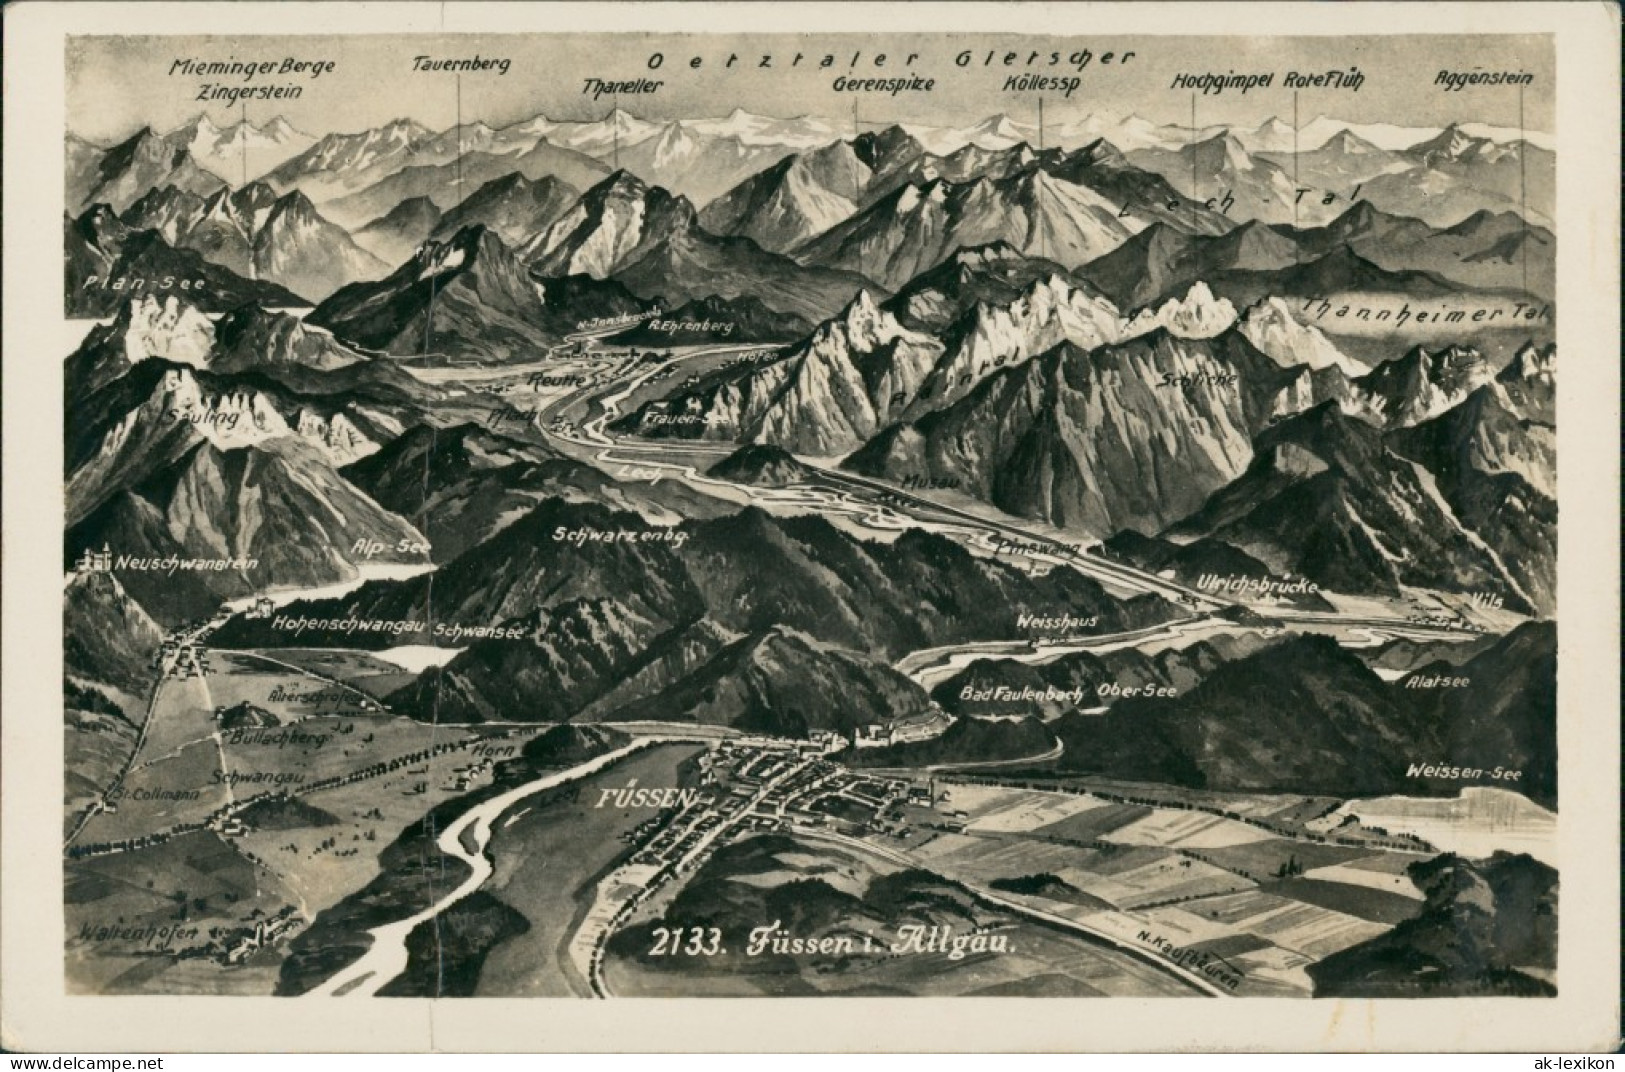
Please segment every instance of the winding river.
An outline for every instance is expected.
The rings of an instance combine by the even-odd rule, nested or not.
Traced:
[[[449,894],[409,918],[370,929],[371,945],[363,956],[309,992],[310,996],[372,996],[408,968],[407,940],[412,931],[481,888],[495,870],[486,853],[494,822],[521,800],[540,792],[590,776],[645,747],[683,738],[650,735],[574,767],[551,773],[470,808],[438,835],[438,850],[467,863],[471,874]],[[727,445],[660,444],[660,454],[679,456],[679,461],[616,454],[628,446],[605,431],[625,402],[657,368],[606,389],[604,385],[555,400],[535,423],[545,435],[591,450],[597,463],[661,469],[691,484],[738,490],[738,485],[706,475],[681,456],[711,460]],[[896,532],[915,525],[996,551],[999,537],[1024,530],[931,503],[917,503],[937,516],[928,520],[870,499],[875,492],[897,495],[886,486],[846,474],[819,472],[838,487],[748,488],[750,500],[846,516],[871,529]],[[1009,641],[949,646],[913,653],[897,667],[926,689],[980,658],[1001,657],[1031,663],[1046,663],[1073,651],[1109,651],[1117,648],[1255,631],[1258,627],[1199,615],[1124,633],[1044,646]],[[1209,611],[1227,602],[1130,567],[1058,545],[1026,552],[1038,564],[1073,567],[1118,591],[1159,593]],[[1421,627],[1397,618],[1363,618],[1271,608],[1276,625],[1297,631],[1329,632],[1355,647],[1399,635],[1425,639],[1465,639],[1471,635],[1448,629]],[[547,417],[598,393],[601,412],[578,428],[576,435],[562,435],[547,428]],[[748,347],[716,346],[685,355],[685,359],[713,356]]]
[[[540,792],[590,776],[640,750],[667,739],[659,737],[644,737],[573,767],[554,772],[473,806],[443,830],[436,840],[437,849],[468,864],[472,873],[449,894],[409,918],[370,929],[372,944],[362,957],[309,992],[307,996],[373,996],[385,985],[402,974],[408,966],[407,938],[416,927],[442,913],[483,886],[494,870],[485,853],[496,820],[521,800]],[[462,841],[466,832],[471,837],[472,851]]]

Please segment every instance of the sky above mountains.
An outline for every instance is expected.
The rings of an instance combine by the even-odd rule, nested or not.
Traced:
[[[69,128],[92,141],[113,142],[144,126],[167,131],[202,112],[220,124],[280,115],[310,134],[360,130],[406,116],[437,130],[477,119],[498,127],[543,114],[558,120],[600,119],[615,103],[649,120],[722,116],[741,106],[761,115],[828,117],[865,127],[900,122],[962,127],[998,112],[1033,123],[1042,94],[1047,125],[1076,122],[1090,115],[1137,115],[1156,123],[1192,123],[1192,92],[1170,87],[1176,75],[1275,73],[1271,88],[1195,95],[1195,125],[1255,125],[1273,115],[1292,121],[1295,92],[1283,84],[1286,73],[1315,74],[1357,68],[1364,77],[1358,89],[1305,88],[1296,92],[1299,123],[1327,113],[1345,122],[1438,126],[1460,120],[1551,132],[1555,70],[1550,37],[1486,35],[1472,42],[1473,70],[1528,72],[1531,84],[1480,86],[1452,92],[1435,82],[1442,65],[1456,69],[1430,37],[1232,38],[1217,50],[1211,37],[889,34],[869,35],[666,35],[562,34],[71,38],[67,50]],[[291,58],[335,64],[321,73],[220,76],[189,74],[176,61],[275,63]],[[303,86],[298,98],[230,104],[197,99],[210,84],[240,87],[266,84]],[[510,59],[508,70],[457,75],[413,70],[416,57]],[[832,86],[839,75],[861,79],[920,77],[935,83],[929,92],[836,91]],[[1079,79],[1075,91],[1005,91],[1006,79],[1024,74]],[[583,91],[589,81],[660,81],[657,92],[613,96]],[[1070,58],[1086,49],[1093,57],[1080,72]],[[838,57],[831,68],[817,66],[826,53]]]

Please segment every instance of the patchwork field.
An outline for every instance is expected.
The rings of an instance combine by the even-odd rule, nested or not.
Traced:
[[[133,993],[157,987],[166,992],[267,993],[277,960],[274,955],[227,968],[203,954],[204,946],[229,931],[242,929],[289,906],[295,899],[270,870],[254,862],[214,832],[202,831],[139,850],[66,862],[66,976],[69,993]]]
[[[1315,960],[1386,931],[1389,927],[1260,889],[1228,896],[1206,899],[1197,904],[1159,909],[1150,913],[1150,917],[1165,927],[1186,931],[1195,940],[1208,940],[1240,932],[1252,934],[1290,952],[1295,952]]]
[[[974,886],[1014,892],[1036,907],[1128,939],[1147,933],[1172,950],[1191,948],[1222,960],[1241,979],[1238,994],[1304,994],[1313,987],[1304,966],[1382,933],[1421,911],[1421,896],[1405,871],[1426,854],[1376,851],[1369,845],[1339,845],[1317,837],[1281,837],[1264,826],[1197,809],[1214,806],[1214,800],[1186,792],[1168,806],[1108,801],[1092,795],[984,785],[948,786],[935,805],[962,823],[963,832],[939,831],[904,850],[924,867]],[[1327,814],[1333,801],[1231,794],[1223,802],[1224,811],[1287,824]]]
[[[1204,859],[1249,878],[1261,881],[1290,874],[1301,874],[1312,869],[1337,865],[1346,861],[1369,857],[1369,850],[1299,840],[1266,837],[1243,843],[1210,848],[1201,853]]]
[[[743,870],[720,854],[688,880],[692,886],[730,891],[715,903],[730,957],[668,960],[633,956],[628,941],[645,934],[637,930],[613,944],[604,975],[616,996],[701,996],[1184,996],[1192,991],[1151,964],[1083,936],[974,901],[930,875],[902,870],[883,856],[812,835],[772,839],[788,847],[758,856],[753,868]],[[749,926],[776,917],[796,936],[851,935],[860,945],[855,953],[740,956]],[[954,956],[944,951],[911,947],[904,927],[936,925],[962,935],[997,936],[1006,949]],[[741,845],[746,853],[760,838]]]
[[[70,832],[85,809],[94,802],[117,775],[135,748],[138,730],[124,719],[110,713],[69,709],[64,716],[64,833]]]
[[[348,701],[352,708],[365,699],[379,700],[411,682],[416,676],[398,665],[370,653],[353,650],[280,648],[271,653],[239,652],[232,656],[244,669],[276,672],[278,662],[302,669],[320,678],[329,678],[346,686],[358,694]],[[306,685],[319,687],[322,682],[311,680]],[[223,659],[228,653],[218,652],[215,657]],[[334,710],[330,701],[327,711]]]

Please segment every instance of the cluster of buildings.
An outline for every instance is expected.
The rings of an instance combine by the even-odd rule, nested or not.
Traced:
[[[721,739],[699,758],[699,792],[669,816],[654,815],[622,836],[638,849],[600,887],[616,890],[614,906],[605,905],[604,917],[584,967],[595,992],[602,993],[601,971],[605,939],[670,881],[703,865],[715,850],[735,834],[822,826],[852,836],[880,834],[902,837],[908,830],[903,808],[931,805],[935,785],[854,772],[824,757],[846,744],[838,734],[821,734],[808,741],[749,737]]]
[[[244,617],[248,619],[269,619],[273,617],[276,609],[276,604],[269,597],[261,596],[256,598],[250,606],[244,613]]]
[[[269,914],[258,908],[252,909],[246,917],[232,924],[210,926],[204,935],[197,928],[181,929],[180,937],[192,939],[188,944],[142,950],[145,955],[170,957],[177,960],[211,960],[226,965],[239,965],[256,953],[296,934],[306,923],[294,905],[288,904]]]
[[[951,717],[932,706],[933,710],[927,713],[883,724],[875,723],[856,728],[851,732],[851,744],[855,749],[874,748],[926,740],[940,735],[953,721]]]
[[[825,757],[839,737],[831,734],[829,739],[799,743],[791,747],[763,748],[747,742],[723,742],[705,758],[712,774],[726,789],[724,800],[746,803],[753,823],[779,828],[789,825],[839,827],[851,833],[885,832],[902,824],[901,808],[909,802],[912,785],[908,780],[855,772]],[[895,730],[888,727],[878,732],[892,738]]]
[[[228,964],[238,964],[254,953],[290,935],[303,924],[293,905],[286,905],[275,914],[262,916],[251,915],[248,925],[223,933],[218,939],[219,959]]]
[[[453,768],[451,781],[443,787],[450,791],[463,791],[468,789],[481,777],[494,768],[494,761],[490,756],[477,759],[472,763],[457,766]]]
[[[739,738],[722,740],[699,758],[699,796],[664,823],[654,818],[628,833],[628,841],[643,842],[629,863],[675,874],[690,871],[706,860],[724,834],[742,831],[767,832],[797,826],[824,826],[858,834],[896,832],[903,828],[902,808],[909,803],[929,804],[931,789],[904,780],[854,772],[824,757],[846,741],[831,733],[809,741]]]
[[[154,656],[154,668],[167,676],[176,678],[203,677],[211,670],[206,649],[198,639],[188,634],[170,634],[164,638]]]
[[[86,548],[82,552],[80,558],[76,561],[75,570],[80,573],[99,572],[111,572],[113,559],[109,545],[105,544],[99,552]]]

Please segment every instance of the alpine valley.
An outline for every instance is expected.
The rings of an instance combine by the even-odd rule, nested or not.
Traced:
[[[1041,125],[1005,115],[898,124],[752,114],[675,118],[619,100],[599,117],[304,132],[283,116],[66,141],[64,422],[65,959],[71,993],[368,996],[1553,996],[1557,967],[1557,377],[1553,142],[1507,128],[1280,121],[1194,129],[1087,110]]]

